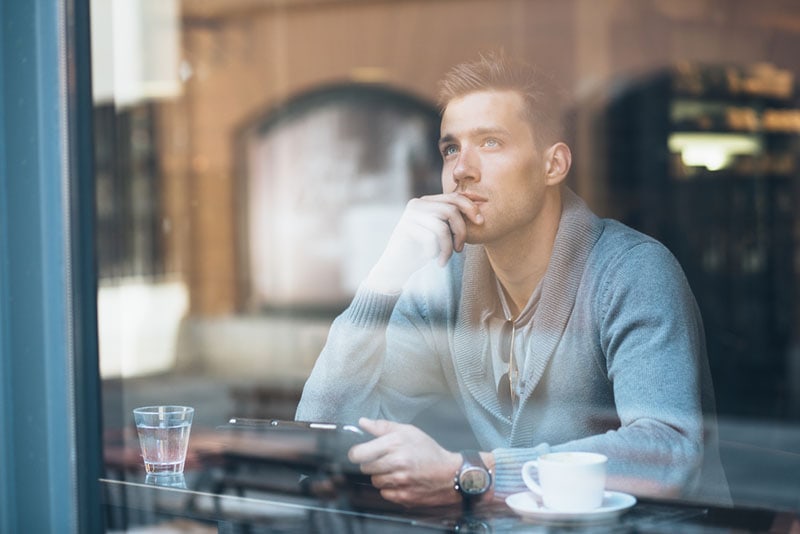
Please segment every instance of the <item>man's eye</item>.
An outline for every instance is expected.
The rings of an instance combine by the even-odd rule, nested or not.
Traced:
[[[442,153],[445,157],[455,154],[458,152],[458,148],[454,145],[447,145],[447,146],[443,148]]]
[[[499,141],[493,138],[489,138],[484,141],[484,146],[490,147],[495,147],[499,145]]]

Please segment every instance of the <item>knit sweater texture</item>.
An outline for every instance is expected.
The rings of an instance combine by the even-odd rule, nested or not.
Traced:
[[[361,416],[406,422],[445,398],[455,400],[482,450],[491,451],[495,456],[494,491],[498,499],[526,489],[520,475],[522,464],[550,451],[593,451],[608,455],[608,488],[646,496],[685,498],[708,503],[730,503],[730,497],[719,457],[713,390],[706,356],[704,330],[694,296],[676,259],[661,243],[618,222],[596,217],[574,193],[564,188],[562,216],[531,328],[519,387],[522,392],[518,409],[511,415],[501,404],[492,372],[492,353],[482,324],[496,298],[496,282],[483,247],[469,244],[443,268],[433,262],[411,277],[400,296],[382,295],[360,287],[349,307],[334,321],[326,344],[304,388],[296,416],[299,420],[354,422]]]

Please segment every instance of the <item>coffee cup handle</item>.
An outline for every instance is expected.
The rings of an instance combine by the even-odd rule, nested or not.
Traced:
[[[531,469],[538,469],[538,460],[533,460],[525,463],[523,466],[521,471],[523,480],[528,488],[534,493],[541,497],[542,495],[542,489],[538,482],[534,480],[530,473]]]

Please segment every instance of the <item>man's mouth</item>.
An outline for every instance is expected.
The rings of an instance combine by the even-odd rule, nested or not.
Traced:
[[[488,198],[473,192],[467,191],[461,191],[458,193],[467,198],[474,203],[478,204],[487,202]]]

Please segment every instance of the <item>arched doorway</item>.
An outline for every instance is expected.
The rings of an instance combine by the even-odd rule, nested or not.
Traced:
[[[440,159],[437,148],[439,117],[433,105],[381,85],[342,85],[316,90],[293,98],[251,125],[241,138],[245,173],[243,265],[247,268],[246,306],[250,309],[290,309],[335,310],[347,305],[358,284],[379,255],[399,215],[411,197],[440,191]]]

